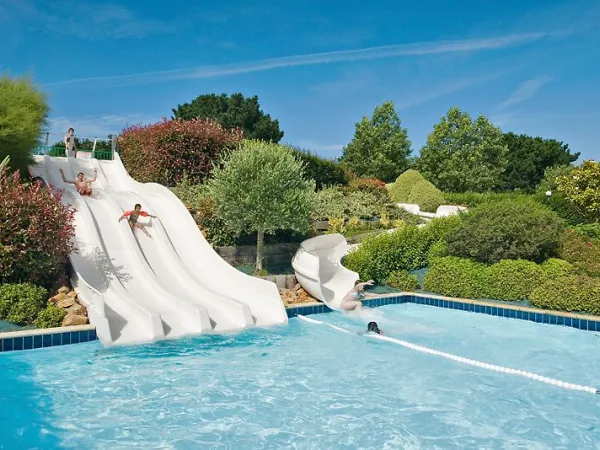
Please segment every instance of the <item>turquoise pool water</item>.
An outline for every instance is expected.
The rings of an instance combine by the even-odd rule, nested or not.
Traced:
[[[294,448],[302,449],[357,448],[393,449],[600,448],[600,395],[570,391],[523,378],[487,371],[354,334],[345,334],[325,326],[292,319],[288,327],[249,331],[235,336],[208,336],[129,348],[105,349],[97,342],[22,352],[0,354],[0,448],[80,448],[118,449],[122,448],[217,449]],[[359,331],[373,318],[388,335],[457,355],[529,371],[574,383],[600,387],[600,339],[597,333],[411,304],[402,304],[373,309],[363,318],[350,318],[334,313],[309,317]]]

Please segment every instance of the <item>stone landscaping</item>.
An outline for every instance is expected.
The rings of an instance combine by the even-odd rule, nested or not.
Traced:
[[[65,309],[66,315],[62,322],[62,327],[69,326],[84,325],[89,323],[86,307],[79,302],[76,292],[65,286],[64,286],[59,289],[57,294],[49,299],[49,302],[59,308]]]

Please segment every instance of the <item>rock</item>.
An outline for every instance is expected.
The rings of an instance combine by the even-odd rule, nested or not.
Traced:
[[[50,303],[55,304],[56,304],[62,300],[66,299],[67,297],[65,293],[60,293],[49,299]]]
[[[58,290],[58,294],[66,294],[70,292],[70,289],[68,287],[64,286]]]
[[[72,297],[64,297],[64,298],[57,302],[56,305],[57,307],[65,309],[69,308],[75,304],[76,303],[74,298]]]
[[[298,291],[303,289],[300,284],[301,283],[297,283],[293,288],[294,291]]]
[[[76,314],[67,314],[63,320],[62,325],[63,327],[68,326],[84,325],[88,323],[88,318],[85,316],[80,315]]]
[[[67,314],[72,314],[76,315],[87,316],[87,311],[86,307],[78,303],[75,303],[74,305],[67,309]]]
[[[77,293],[75,291],[71,291],[67,293],[67,297],[73,298],[77,297]]]

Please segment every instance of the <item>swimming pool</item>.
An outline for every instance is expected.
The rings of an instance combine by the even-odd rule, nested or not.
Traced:
[[[600,396],[566,390],[531,380],[480,369],[354,334],[345,334],[328,327],[292,319],[287,327],[249,331],[233,336],[207,336],[129,348],[105,349],[97,342],[20,352],[0,354],[0,443],[7,448],[230,448],[235,449],[276,448],[324,449],[329,448],[443,449],[462,448],[600,448]],[[348,329],[361,330],[369,319],[375,319],[387,335],[455,354],[571,382],[600,387],[600,339],[598,333],[412,304],[400,304],[369,310],[367,318],[353,319],[334,313],[309,316]]]

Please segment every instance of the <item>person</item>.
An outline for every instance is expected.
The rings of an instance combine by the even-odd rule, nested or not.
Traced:
[[[74,128],[69,128],[68,132],[67,133],[64,138],[65,148],[65,153],[67,158],[72,157],[77,158],[77,152],[75,144]]]
[[[128,219],[128,223],[132,231],[136,228],[141,229],[149,238],[153,238],[152,237],[143,225],[138,222],[139,217],[146,217],[157,218],[157,216],[151,215],[145,211],[142,210],[140,204],[136,204],[134,207],[134,210],[129,211],[125,211],[123,215],[119,218],[119,222],[126,218]]]
[[[383,333],[379,328],[377,323],[375,322],[369,322],[367,328],[367,333],[372,332],[370,333],[375,333],[381,335],[383,335]]]
[[[77,192],[81,195],[91,196],[92,194],[91,184],[96,181],[97,177],[97,169],[94,169],[94,178],[90,180],[87,180],[83,173],[79,173],[76,180],[72,181],[65,178],[64,172],[62,168],[59,170],[61,174],[64,183],[71,184],[75,185]]]
[[[343,297],[340,306],[343,311],[357,311],[362,309],[362,304],[361,299],[365,298],[364,291],[365,286],[371,286],[375,281],[371,280],[361,283],[360,280],[356,280],[354,287]]]

